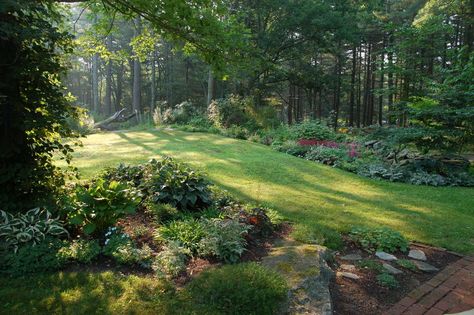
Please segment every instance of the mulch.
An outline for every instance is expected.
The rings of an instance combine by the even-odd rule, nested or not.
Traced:
[[[395,267],[403,270],[403,274],[393,276],[399,281],[399,288],[391,289],[379,285],[376,279],[378,272],[370,269],[362,268],[357,268],[353,273],[358,275],[360,279],[354,280],[342,277],[336,277],[330,285],[330,289],[333,305],[334,314],[369,314],[367,315],[385,314],[389,309],[415,289],[424,283],[435,277],[437,273],[426,273],[419,271],[411,271],[392,264]],[[435,248],[426,246],[419,244],[412,244],[410,248],[423,250],[427,257],[427,262],[441,270],[453,263],[460,260],[460,256],[440,248]],[[342,264],[352,264],[353,262],[342,260],[338,257],[348,254],[356,252],[360,253],[363,258],[375,259],[373,257],[357,248],[354,244],[346,240],[346,244],[343,250],[337,255],[335,260],[331,265],[332,269],[342,271],[339,266]],[[406,253],[394,253],[400,259],[407,259]]]

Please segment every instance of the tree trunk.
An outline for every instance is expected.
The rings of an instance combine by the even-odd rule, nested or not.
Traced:
[[[105,111],[107,115],[111,115],[112,113],[112,61],[110,58],[107,62],[106,67],[106,83],[105,104]],[[112,37],[109,35],[107,38],[107,49],[110,51],[112,48]]]
[[[134,112],[139,113],[141,112],[141,64],[138,58],[136,56],[133,61],[133,80],[132,103],[132,108]],[[135,36],[139,35],[141,31],[141,21],[139,16],[135,20]]]
[[[208,81],[207,100],[207,105],[210,105],[211,103],[215,98],[215,85],[214,76],[212,72],[212,69],[209,69],[208,74]]]
[[[350,99],[349,116],[349,126],[353,127],[354,123],[354,114],[355,94],[355,78],[356,74],[357,56],[357,50],[356,46],[353,47],[352,56],[352,62],[351,83]]]

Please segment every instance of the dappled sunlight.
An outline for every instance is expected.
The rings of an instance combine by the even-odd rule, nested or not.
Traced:
[[[76,151],[73,165],[77,166],[84,178],[90,178],[103,167],[116,165],[120,163],[135,164],[166,155],[171,156],[205,172],[214,183],[229,190],[238,197],[253,203],[262,203],[277,209],[280,213],[301,224],[316,228],[320,227],[342,230],[348,230],[353,225],[381,226],[386,225],[401,231],[409,238],[427,242],[435,240],[439,246],[447,246],[460,251],[474,248],[472,244],[452,243],[453,229],[467,233],[474,225],[473,210],[474,196],[469,188],[427,187],[373,180],[350,173],[274,151],[266,146],[210,134],[190,133],[166,130],[168,131],[149,131],[106,133],[91,135],[83,140],[84,146]],[[447,216],[455,226],[447,226],[446,221]],[[58,165],[66,165],[63,161]]]

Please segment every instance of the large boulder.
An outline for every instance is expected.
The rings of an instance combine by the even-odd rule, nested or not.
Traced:
[[[263,258],[262,264],[280,273],[287,281],[290,288],[288,295],[288,301],[281,313],[284,314],[305,314],[328,315],[332,314],[332,307],[329,289],[329,281],[335,275],[328,266],[325,259],[327,255],[327,249],[323,246],[304,244],[288,240],[284,240],[272,248],[268,256]]]

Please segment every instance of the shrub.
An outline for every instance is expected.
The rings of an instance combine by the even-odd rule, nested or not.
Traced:
[[[145,174],[143,181],[143,185],[146,192],[154,203],[167,203],[177,207],[179,210],[199,210],[205,208],[211,204],[211,194],[209,188],[209,182],[200,174],[190,169],[183,164],[176,161],[169,157],[165,157],[162,161],[151,160],[146,167]]]
[[[399,232],[392,230],[388,228],[376,228],[356,227],[351,230],[349,235],[352,240],[358,244],[364,249],[370,252],[379,251],[383,251],[387,252],[392,253],[398,250],[405,252],[408,248],[408,242]]]
[[[111,257],[120,264],[125,264],[129,265],[133,264],[137,264],[145,268],[151,268],[151,262],[153,257],[153,253],[149,246],[145,244],[141,249],[136,247],[134,243],[127,234],[122,234],[119,230],[111,229],[106,234],[107,238],[103,249],[103,253],[107,256]]]
[[[224,99],[215,100],[209,105],[208,110],[208,117],[211,122],[217,127],[222,128],[228,128],[232,126],[242,126],[246,124],[250,119],[246,111],[246,107],[251,106],[250,103],[252,102],[250,98],[244,98],[235,95],[231,95]]]
[[[274,314],[281,310],[282,304],[286,301],[288,288],[284,279],[275,272],[267,269],[256,263],[245,263],[236,265],[226,266],[216,269],[205,271],[196,278],[186,287],[185,292],[190,298],[192,303],[201,309],[200,313],[207,314]]]
[[[215,207],[221,208],[224,207],[237,203],[237,200],[226,190],[220,188],[216,186],[211,186],[210,188],[211,194],[211,198]]]
[[[131,166],[133,165],[126,165],[121,163],[115,168],[110,167],[105,169],[100,176],[107,181],[116,181],[122,183],[129,183],[137,188],[141,183],[144,172],[144,165]]]
[[[66,260],[74,260],[83,263],[89,263],[97,257],[101,253],[101,248],[97,240],[91,240],[79,239],[72,242],[67,246],[62,247],[59,251],[59,255],[60,255]]]
[[[162,118],[162,122],[166,124],[185,124],[189,122],[193,117],[200,115],[199,109],[192,103],[188,101],[185,101],[179,104],[178,104],[171,108],[169,108],[163,113]]]
[[[409,180],[409,183],[417,185],[443,186],[447,184],[447,183],[444,177],[438,174],[430,174],[424,171],[421,171],[421,170],[414,173],[410,174]]]
[[[189,219],[184,221],[174,221],[167,225],[159,228],[154,236],[159,240],[166,241],[176,241],[182,246],[190,250],[191,252],[196,253],[200,242],[207,232],[206,227],[201,222],[194,219]]]
[[[339,163],[345,160],[349,160],[347,149],[343,148],[336,148],[321,146],[312,147],[305,155],[304,158],[307,160],[319,162],[327,165],[334,166]]]
[[[58,253],[64,245],[64,242],[56,238],[48,237],[36,244],[30,243],[26,243],[19,247],[16,253],[12,252],[7,252],[0,255],[0,273],[10,274],[8,275],[18,276],[40,272],[57,270],[64,266],[66,259]]]
[[[134,188],[129,185],[115,181],[108,182],[100,178],[90,183],[89,187],[79,187],[77,190],[77,197],[78,203],[74,210],[68,214],[68,219],[71,224],[81,226],[85,234],[101,233],[117,222],[117,220],[127,214],[134,213],[141,200],[139,192]]]
[[[201,240],[198,245],[198,254],[201,256],[214,256],[227,263],[234,263],[238,261],[247,244],[245,237],[245,235],[251,227],[248,225],[242,224],[234,220],[228,219],[203,219],[203,228],[205,232],[205,236]]]
[[[290,135],[293,140],[307,139],[328,140],[336,140],[337,136],[335,132],[330,128],[322,123],[315,121],[308,120],[292,126],[290,130]]]
[[[180,273],[186,269],[186,264],[190,251],[185,248],[180,246],[179,242],[169,242],[163,250],[157,254],[153,260],[151,267],[160,277],[176,277]]]
[[[60,222],[58,218],[53,218],[48,210],[37,208],[29,210],[25,213],[19,213],[14,215],[4,211],[0,210],[0,241],[8,249],[12,249],[16,252],[19,246],[26,243],[30,243],[34,245],[44,241],[46,237],[50,236],[57,237],[63,235],[68,235],[67,231],[63,226],[62,222]]]
[[[274,148],[279,151],[282,152],[295,156],[300,157],[304,157],[308,152],[311,148],[306,146],[303,146],[292,140],[288,140],[290,141],[286,141],[283,143],[278,145],[278,144],[273,145]]]
[[[67,124],[70,129],[80,135],[86,135],[90,134],[94,132],[94,119],[88,112],[86,108],[76,107],[76,115],[78,116],[73,117],[71,116],[66,119]]]
[[[393,275],[391,275],[387,273],[382,273],[378,275],[377,275],[376,279],[377,279],[378,284],[384,287],[386,287],[390,289],[394,289],[399,287],[399,283],[398,282]]]
[[[155,203],[151,201],[147,200],[145,204],[145,212],[153,216],[155,220],[159,221],[160,222],[165,222],[170,220],[174,218],[178,213],[178,211],[175,206],[169,205],[171,204],[161,203]]]
[[[244,140],[248,138],[250,134],[250,132],[245,128],[241,126],[233,125],[223,131],[223,134],[228,137],[239,139],[243,139]]]
[[[381,164],[370,164],[366,165],[361,165],[357,170],[357,174],[366,177],[376,179],[384,179],[392,181],[403,181],[406,175],[402,170],[396,167],[392,167]]]

